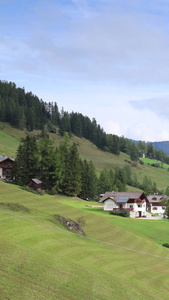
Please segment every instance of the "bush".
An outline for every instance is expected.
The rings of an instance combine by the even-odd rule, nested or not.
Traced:
[[[169,248],[169,243],[164,243],[163,246]]]
[[[125,210],[121,210],[123,211],[121,212],[123,217],[130,217],[130,210],[126,209],[123,209]]]
[[[111,211],[111,214],[120,216],[125,217],[130,217],[130,210],[128,209],[124,209],[120,211],[116,210]]]

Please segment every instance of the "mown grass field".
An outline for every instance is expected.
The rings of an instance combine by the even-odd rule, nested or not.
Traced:
[[[37,195],[24,191],[18,187],[0,182],[0,203],[5,203],[0,205],[0,279],[0,299],[22,299],[27,300],[42,299],[67,299],[71,300],[121,299],[169,299],[169,249],[161,246],[162,242],[169,242],[169,221],[155,221],[132,219],[126,219],[103,212],[101,208],[88,207],[88,202],[77,199],[61,196]],[[84,223],[83,229],[87,238],[70,234],[58,221],[52,218],[56,214],[61,216],[68,217],[75,221],[83,217]],[[118,248],[114,244],[128,249]],[[129,251],[131,249],[142,252]],[[39,223],[29,221],[33,220]]]
[[[153,160],[155,159],[144,158],[140,158],[140,160],[144,162],[145,165],[150,165],[154,164],[154,165],[158,165],[158,167],[163,169],[163,168],[167,170],[169,170],[169,165],[165,163],[160,162],[162,161]],[[156,166],[152,166],[154,167]]]
[[[110,169],[119,166],[119,167],[130,166],[133,173],[136,173],[139,182],[142,182],[144,177],[145,176],[149,177],[152,181],[152,182],[156,182],[158,189],[165,191],[166,187],[169,186],[169,175],[168,168],[160,169],[162,168],[157,168],[147,165],[142,165],[137,162],[137,166],[133,165],[130,161],[129,156],[121,152],[121,155],[117,156],[110,153],[99,150],[96,146],[87,140],[82,138],[82,139],[74,136],[71,138],[71,142],[75,142],[77,144],[79,153],[82,159],[92,160],[96,168],[98,176],[100,171],[104,168]],[[11,157],[16,157],[16,153],[19,143],[22,138],[26,136],[27,132],[16,129],[12,127],[6,123],[0,123],[0,156],[4,154]],[[49,134],[50,138],[54,141],[54,146],[58,147],[61,141],[61,137],[57,134]],[[30,133],[36,135],[40,134],[40,131],[34,131]],[[128,188],[129,191],[133,191],[139,190],[135,188],[129,187]]]

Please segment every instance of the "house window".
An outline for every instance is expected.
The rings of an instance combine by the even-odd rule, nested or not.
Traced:
[[[142,207],[142,205],[140,204],[138,204],[138,207]]]
[[[153,210],[157,210],[157,207],[153,207]]]
[[[133,205],[130,205],[130,208],[133,208]]]

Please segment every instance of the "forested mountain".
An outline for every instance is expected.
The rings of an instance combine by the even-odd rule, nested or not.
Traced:
[[[146,142],[147,146],[148,144],[152,144],[155,148],[156,150],[160,150],[168,155],[169,155],[169,141],[162,141],[160,142]],[[138,146],[138,142],[140,141],[130,139],[130,141],[136,143]]]
[[[63,136],[66,131],[69,135],[73,134],[79,137],[84,137],[96,145],[101,150],[110,152],[118,156],[122,151],[130,156],[131,160],[136,161],[145,154],[146,157],[156,159],[169,164],[169,156],[162,151],[156,149],[152,143],[148,144],[144,142],[140,141],[136,144],[135,142],[123,137],[119,137],[113,134],[106,134],[104,130],[97,122],[94,118],[91,121],[88,116],[84,116],[80,113],[75,112],[67,113],[63,108],[59,111],[57,104],[52,102],[47,103],[40,99],[35,95],[32,94],[32,92],[26,93],[24,88],[17,88],[15,83],[4,81],[0,81],[0,121],[9,123],[19,129],[26,129],[31,132],[34,129],[41,129],[43,137],[47,128],[48,131],[56,132],[56,126],[59,130],[59,134]]]
[[[169,141],[163,141],[161,142],[154,142],[152,143],[157,150],[161,150],[162,151],[168,155],[169,155]]]

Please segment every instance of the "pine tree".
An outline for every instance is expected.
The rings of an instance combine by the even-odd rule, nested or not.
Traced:
[[[80,163],[79,154],[75,143],[74,142],[72,146],[70,146],[67,163],[66,167],[65,178],[65,187],[64,192],[66,195],[73,196],[77,196],[79,193],[81,189],[81,182]]]
[[[28,135],[25,139],[23,139],[21,144],[19,146],[17,151],[16,162],[16,180],[19,185],[26,185],[26,184],[30,179],[35,178],[36,178],[39,172],[38,159],[38,152],[37,148],[36,139],[35,138]]]
[[[43,183],[43,188],[47,190],[48,190],[52,189],[54,185],[54,181],[56,165],[56,153],[53,145],[53,141],[49,140],[49,139],[46,135],[44,138],[40,140],[38,144],[39,154],[39,176]]]
[[[86,199],[93,200],[95,197],[97,193],[97,178],[95,168],[92,161],[89,162],[89,163],[85,160],[83,161],[81,161],[81,180],[82,184],[81,185],[81,191],[79,195],[81,198]]]

